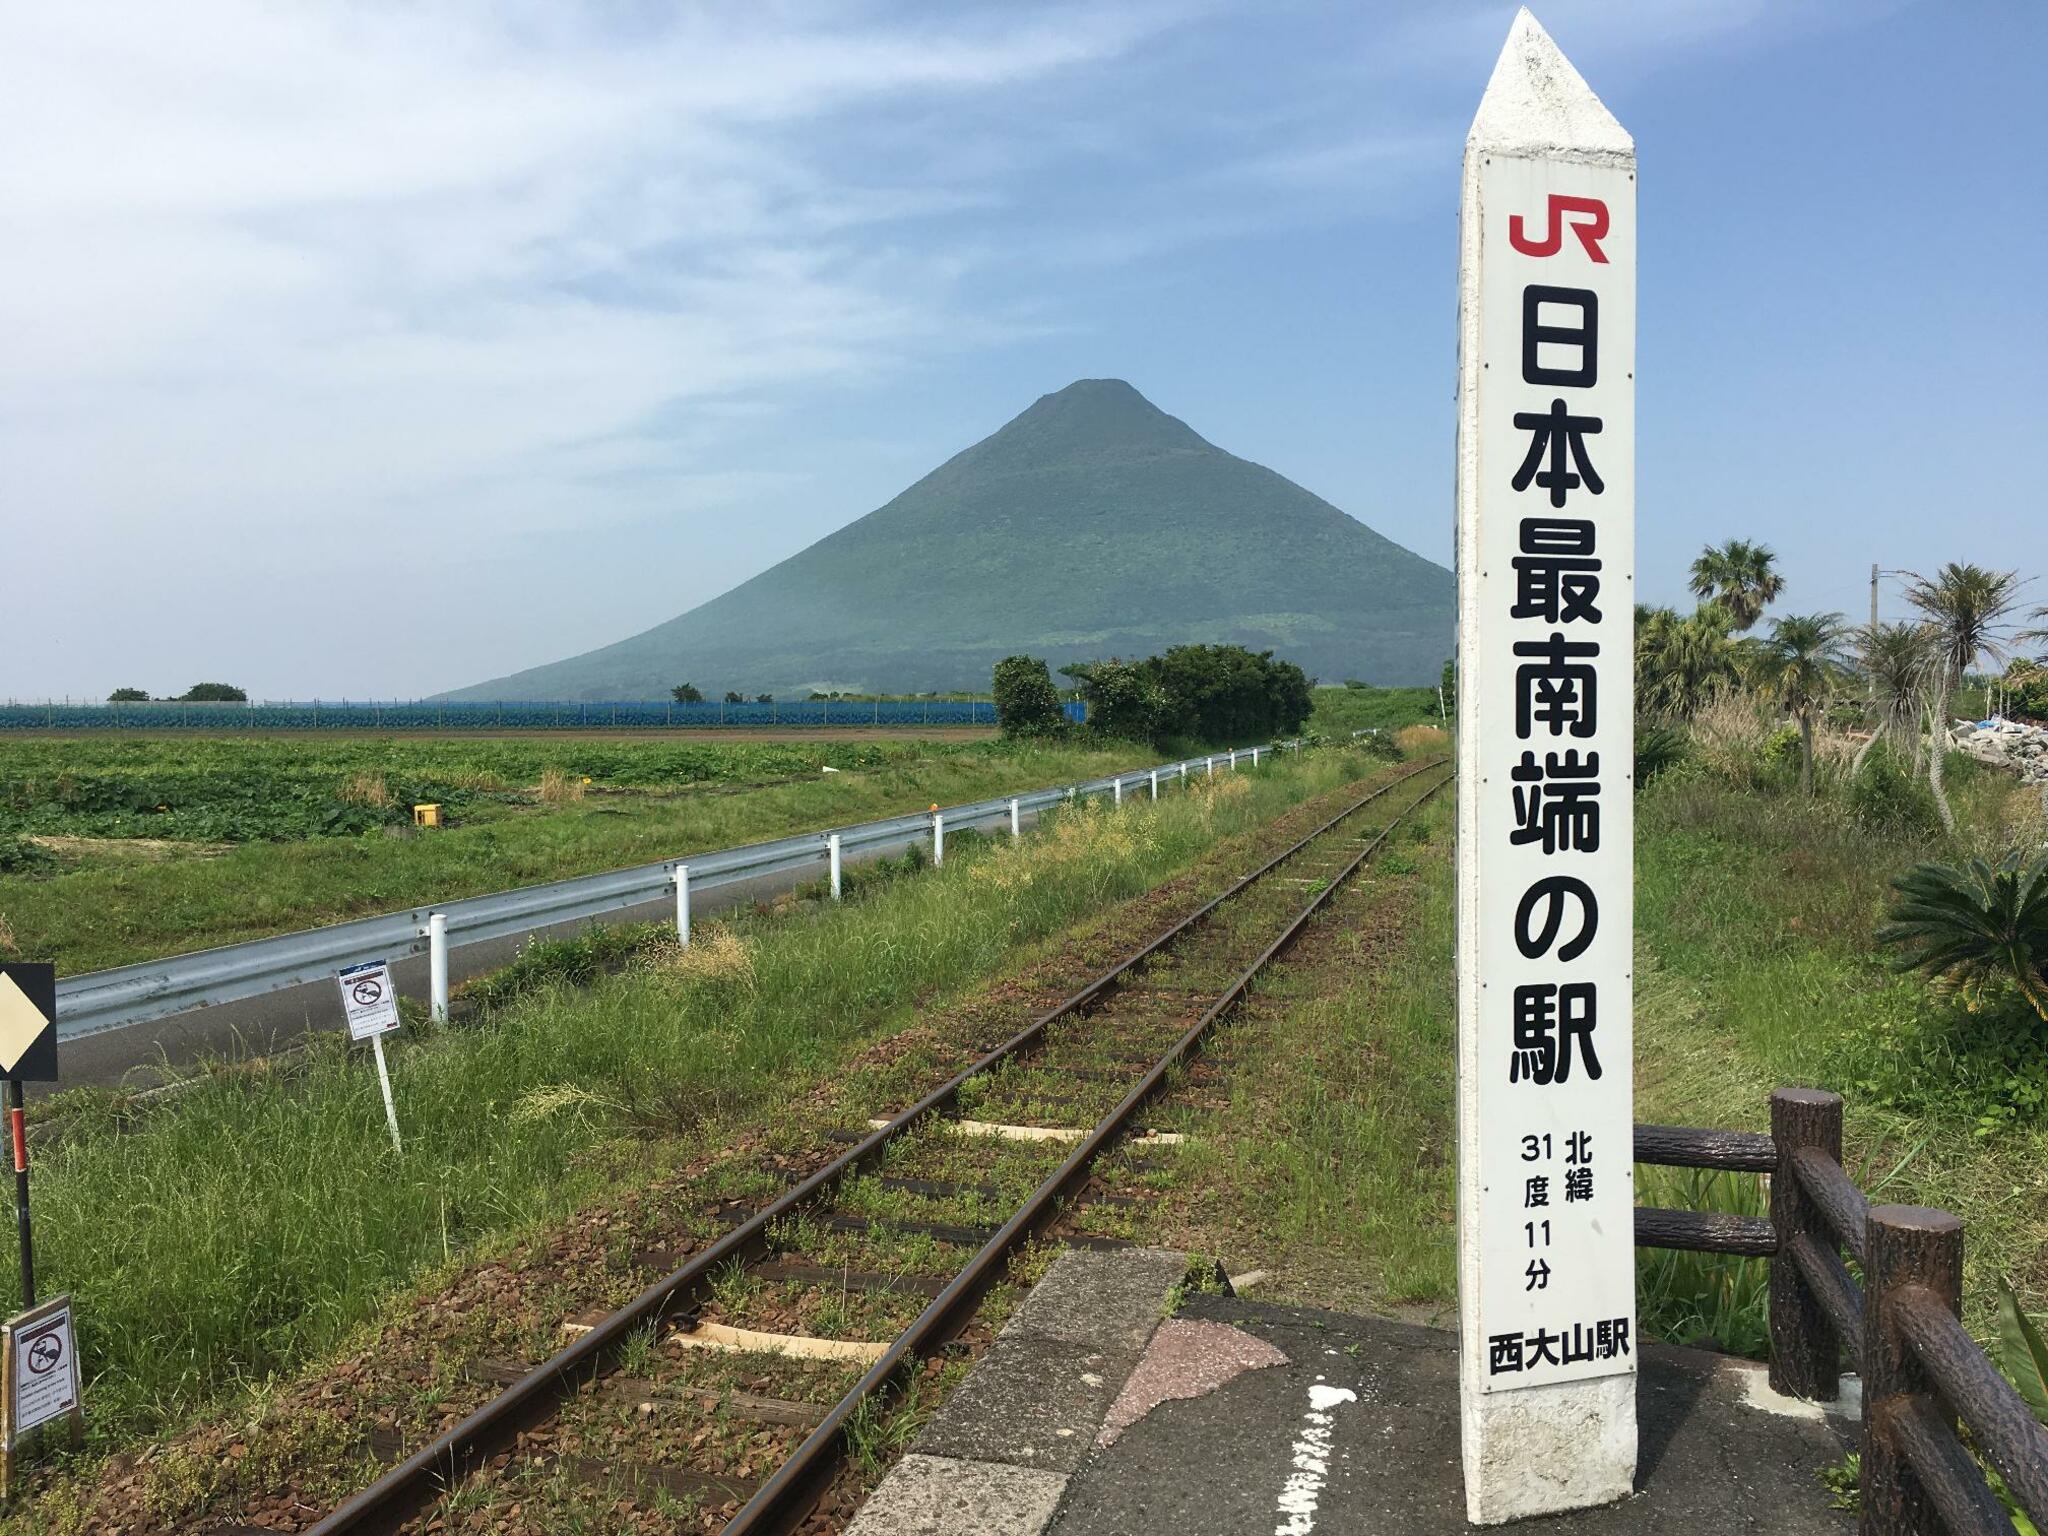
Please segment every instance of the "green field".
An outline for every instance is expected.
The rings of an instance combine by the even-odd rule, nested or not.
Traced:
[[[73,973],[340,920],[952,803],[1092,777],[1139,764],[1138,748],[912,740],[711,741],[528,738],[474,741],[309,737],[292,739],[174,738],[0,740],[0,953],[52,961]],[[415,833],[411,808],[417,800],[440,803],[447,826]]]

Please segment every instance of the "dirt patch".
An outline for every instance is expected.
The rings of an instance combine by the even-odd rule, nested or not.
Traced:
[[[221,856],[236,845],[224,842],[204,842],[149,838],[97,838],[48,834],[32,834],[26,839],[51,851],[69,863],[99,862],[158,863],[184,858]]]

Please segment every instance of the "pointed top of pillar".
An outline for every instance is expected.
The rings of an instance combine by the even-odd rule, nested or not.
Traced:
[[[1525,6],[1516,16],[1468,135],[1467,149],[1518,155],[1574,158],[1602,163],[1634,160],[1633,141]]]

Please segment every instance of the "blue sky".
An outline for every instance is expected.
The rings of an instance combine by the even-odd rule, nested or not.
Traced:
[[[1500,4],[695,5],[92,4],[10,7],[0,27],[0,483],[11,577],[0,615],[0,696],[87,695],[224,677],[262,696],[413,696],[576,652],[668,618],[868,511],[951,454],[1074,377],[1121,376],[1221,446],[1279,471],[1431,558],[1450,560],[1457,183],[1462,138],[1514,9]],[[1641,160],[1639,590],[1670,601],[1703,540],[1760,537],[1781,551],[1792,608],[1864,611],[1868,564],[1924,569],[1952,557],[2048,575],[2038,420],[2048,399],[2048,182],[2039,78],[2048,9],[2029,0],[1570,0],[1536,12],[1637,141]]]

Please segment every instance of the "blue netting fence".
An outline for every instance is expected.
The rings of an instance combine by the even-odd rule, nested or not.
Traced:
[[[310,701],[239,704],[154,702],[112,704],[0,703],[0,731],[177,730],[251,732],[310,730],[436,731],[652,730],[787,727],[954,726],[995,724],[994,704],[988,700],[798,700],[757,703],[643,701],[565,702]],[[1069,719],[1083,720],[1084,705],[1065,703]]]

